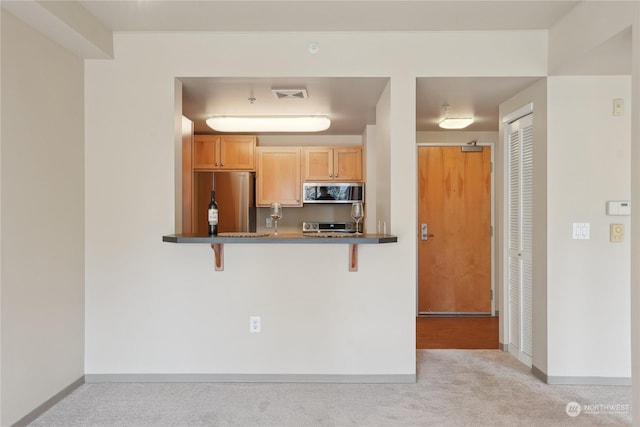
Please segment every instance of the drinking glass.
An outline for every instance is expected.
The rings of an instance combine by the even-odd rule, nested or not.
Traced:
[[[352,205],[351,212],[351,216],[356,222],[356,233],[354,234],[363,234],[360,232],[359,223],[360,221],[364,216],[363,206],[362,202],[354,202]]]
[[[282,207],[280,203],[275,202],[271,204],[270,216],[274,222],[275,228],[275,235],[278,235],[278,220],[280,220],[281,219],[283,215],[282,211]]]

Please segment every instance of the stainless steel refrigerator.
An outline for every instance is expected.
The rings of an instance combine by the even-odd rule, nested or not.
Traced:
[[[213,188],[216,194],[216,201],[218,205],[219,213],[218,233],[231,232],[256,232],[256,226],[255,181],[255,173],[249,172],[215,172],[213,175]]]

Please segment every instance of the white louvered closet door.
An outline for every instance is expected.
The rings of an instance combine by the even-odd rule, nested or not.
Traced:
[[[532,362],[533,338],[532,334],[533,292],[532,256],[533,244],[533,115],[529,114],[509,124],[506,133],[509,157],[508,172],[508,265],[507,272],[509,287],[508,299],[509,307],[509,351],[526,365],[531,366]]]

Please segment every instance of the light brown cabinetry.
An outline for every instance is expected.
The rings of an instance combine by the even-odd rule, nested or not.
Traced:
[[[362,151],[361,147],[304,147],[303,152],[304,169],[303,176],[305,181],[362,181],[363,177],[362,168]]]
[[[194,135],[193,146],[193,169],[196,171],[224,170],[245,171],[251,171],[255,170],[255,161],[256,137],[249,135]]]
[[[255,135],[189,135],[183,136],[182,153],[182,233],[207,234],[207,226],[206,209],[210,199],[210,193],[213,188],[214,172],[223,171],[255,171],[255,155],[257,140]]]
[[[289,206],[298,207],[302,206],[301,187],[302,187],[301,172],[301,149],[298,147],[257,147],[257,153],[256,206],[268,206],[274,202],[279,202],[284,206]]]

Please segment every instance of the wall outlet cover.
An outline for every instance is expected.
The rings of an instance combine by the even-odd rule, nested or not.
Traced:
[[[610,224],[610,242],[622,242],[624,239],[624,225],[622,224]]]

